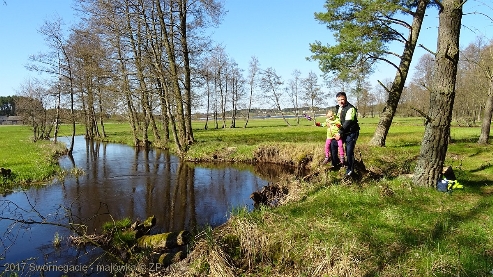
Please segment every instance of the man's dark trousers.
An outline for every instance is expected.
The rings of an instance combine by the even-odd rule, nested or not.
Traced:
[[[345,145],[346,162],[347,164],[346,174],[355,172],[354,171],[354,161],[355,163],[354,152],[355,147],[359,134],[359,132],[353,132],[355,133],[351,133],[347,134],[344,141]]]

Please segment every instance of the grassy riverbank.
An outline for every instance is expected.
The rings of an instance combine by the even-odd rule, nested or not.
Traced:
[[[251,213],[239,209],[228,223],[221,227],[206,233],[203,240],[197,240],[194,250],[187,259],[173,266],[167,274],[174,276],[220,276],[309,276],[490,276],[493,269],[493,187],[492,146],[477,145],[480,127],[463,128],[453,127],[445,165],[451,165],[464,188],[450,194],[437,192],[434,188],[414,188],[408,175],[412,173],[418,155],[424,128],[420,119],[407,119],[397,118],[389,132],[386,148],[367,146],[379,119],[361,119],[362,130],[357,146],[357,156],[375,176],[348,183],[342,181],[342,172],[332,171],[321,165],[326,130],[312,126],[309,121],[302,121],[302,126],[286,126],[282,119],[252,120],[247,128],[201,130],[204,122],[194,122],[196,141],[188,153],[187,160],[274,162],[298,165],[303,161],[311,171],[309,178],[286,177],[278,184],[289,189],[289,193],[279,208],[264,207]],[[30,143],[28,127],[0,126],[1,145],[18,147],[15,153],[4,147],[0,159],[0,166],[12,168],[16,179],[37,168],[41,172],[18,180],[41,180],[57,170],[52,158],[55,152],[47,142]],[[109,141],[127,143],[131,142],[128,124],[106,124]]]
[[[39,141],[35,143],[32,142],[32,132],[30,128],[26,126],[10,126],[0,125],[0,167],[11,170],[10,176],[0,176],[0,193],[4,193],[13,189],[42,182],[48,180],[59,171],[58,162],[57,157],[64,153],[65,147],[62,145],[54,145],[49,141]]]
[[[288,178],[279,185],[289,188],[289,193],[282,206],[275,208],[264,207],[249,214],[241,210],[224,226],[215,230],[196,245],[194,252],[188,260],[174,266],[169,272],[173,277],[184,274],[218,276],[490,276],[493,269],[493,223],[491,219],[493,195],[492,147],[477,145],[480,128],[453,128],[446,164],[452,166],[464,188],[451,194],[438,192],[434,189],[413,187],[410,177],[418,155],[424,128],[420,119],[396,119],[389,133],[386,148],[367,147],[377,123],[376,119],[362,119],[362,129],[356,150],[368,169],[378,174],[381,178],[368,178],[348,184],[342,181],[342,172],[333,172],[320,165],[325,132],[312,126],[290,127],[281,126],[260,128],[256,130],[228,129],[211,132],[197,132],[198,142],[191,149],[189,158],[200,157],[215,157],[227,160],[246,160],[272,154],[264,159],[278,162],[290,161],[296,164],[309,156],[310,179]]]

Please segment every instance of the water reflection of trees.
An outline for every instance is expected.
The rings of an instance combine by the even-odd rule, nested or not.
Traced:
[[[235,205],[252,205],[249,195],[271,181],[275,181],[281,174],[293,173],[294,169],[272,164],[253,165],[229,164],[194,164],[182,163],[178,158],[163,150],[137,148],[86,140],[84,152],[70,162],[72,167],[84,168],[86,175],[65,181],[64,190],[64,198],[71,201],[70,206],[79,223],[88,224],[90,230],[98,229],[104,222],[125,217],[142,220],[153,214],[157,219],[156,232],[178,231],[193,228],[198,225],[217,225],[225,221]]]
[[[171,231],[190,230],[197,226],[211,225],[216,226],[225,222],[235,206],[254,205],[248,195],[264,186],[275,177],[278,169],[267,166],[257,167],[250,165],[228,164],[214,165],[181,163],[178,158],[165,151],[157,149],[147,150],[115,144],[108,144],[77,137],[73,155],[62,159],[61,163],[66,169],[77,168],[83,170],[85,174],[72,176],[59,181],[60,185],[55,184],[38,190],[25,191],[27,201],[23,204],[36,203],[40,215],[55,214],[65,218],[58,218],[58,222],[65,224],[70,223],[86,225],[88,234],[100,232],[102,223],[127,217],[133,220],[143,220],[152,215],[156,215],[157,223],[153,233]],[[41,241],[50,243],[56,230],[66,237],[74,233],[56,229],[38,229],[36,233],[36,241],[29,250],[17,249],[17,253],[26,253],[24,259],[38,255],[47,263],[52,259],[62,260],[53,253],[46,254],[46,245],[36,245]],[[80,256],[83,251],[88,256],[87,248],[67,251],[67,259],[72,258],[82,262]],[[7,252],[6,248],[12,247],[1,240],[0,252]],[[5,262],[10,262],[8,256],[7,256]],[[261,179],[253,174],[260,174]],[[28,230],[19,227],[19,230]]]

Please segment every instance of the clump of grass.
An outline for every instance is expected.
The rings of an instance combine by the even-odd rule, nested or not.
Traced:
[[[130,227],[132,223],[131,219],[127,217],[123,218],[123,219],[115,221],[109,221],[104,223],[102,227],[104,233],[114,232],[116,230],[122,230]]]
[[[231,263],[228,259],[228,257],[221,247],[215,244],[209,251],[208,259],[210,267],[209,272],[210,276],[236,276],[235,272]]]
[[[78,167],[75,167],[71,169],[70,172],[74,177],[75,175],[75,177],[84,175],[85,173],[83,169]]]
[[[57,248],[61,247],[62,238],[57,231],[54,235],[53,241],[52,242],[54,247]]]
[[[125,246],[129,246],[134,244],[136,240],[135,234],[137,234],[133,231],[125,230],[119,230],[114,233],[113,240],[113,246],[118,247],[116,248],[121,248]]]
[[[111,237],[112,247],[116,248],[121,250],[128,246],[130,246],[134,244],[136,240],[136,232],[128,229],[132,224],[132,222],[130,218],[127,217],[120,220],[114,221],[105,222],[102,227],[103,234],[109,234]]]

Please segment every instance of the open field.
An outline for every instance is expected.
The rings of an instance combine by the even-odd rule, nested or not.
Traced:
[[[289,189],[289,194],[281,206],[274,208],[264,207],[249,213],[241,209],[236,211],[228,223],[206,234],[205,240],[197,240],[193,253],[185,260],[173,266],[174,276],[181,276],[186,272],[200,276],[230,272],[234,276],[491,276],[493,268],[493,147],[489,145],[477,145],[480,127],[452,127],[451,139],[445,164],[451,165],[464,188],[450,193],[441,193],[432,188],[415,187],[407,176],[412,173],[419,151],[424,128],[419,118],[396,118],[388,136],[386,147],[371,147],[367,145],[378,121],[374,119],[360,119],[362,128],[356,151],[369,169],[382,175],[378,178],[371,178],[349,184],[342,181],[340,172],[334,172],[319,164],[323,157],[325,129],[313,126],[311,121],[302,120],[300,126],[286,126],[282,119],[252,120],[247,128],[202,130],[204,122],[194,122],[196,143],[192,146],[186,158],[192,160],[252,161],[268,149],[275,149],[276,156],[270,161],[299,163],[303,159],[310,158],[311,179],[288,177],[279,184]],[[30,143],[28,127],[0,126],[0,141],[2,148],[0,155],[0,166],[11,168],[19,180],[42,180],[58,170],[52,159],[54,152],[47,142]],[[128,124],[108,123],[106,127],[109,142],[130,142]],[[236,126],[242,126],[244,122],[238,121]],[[68,132],[68,127],[64,126],[63,132]]]

